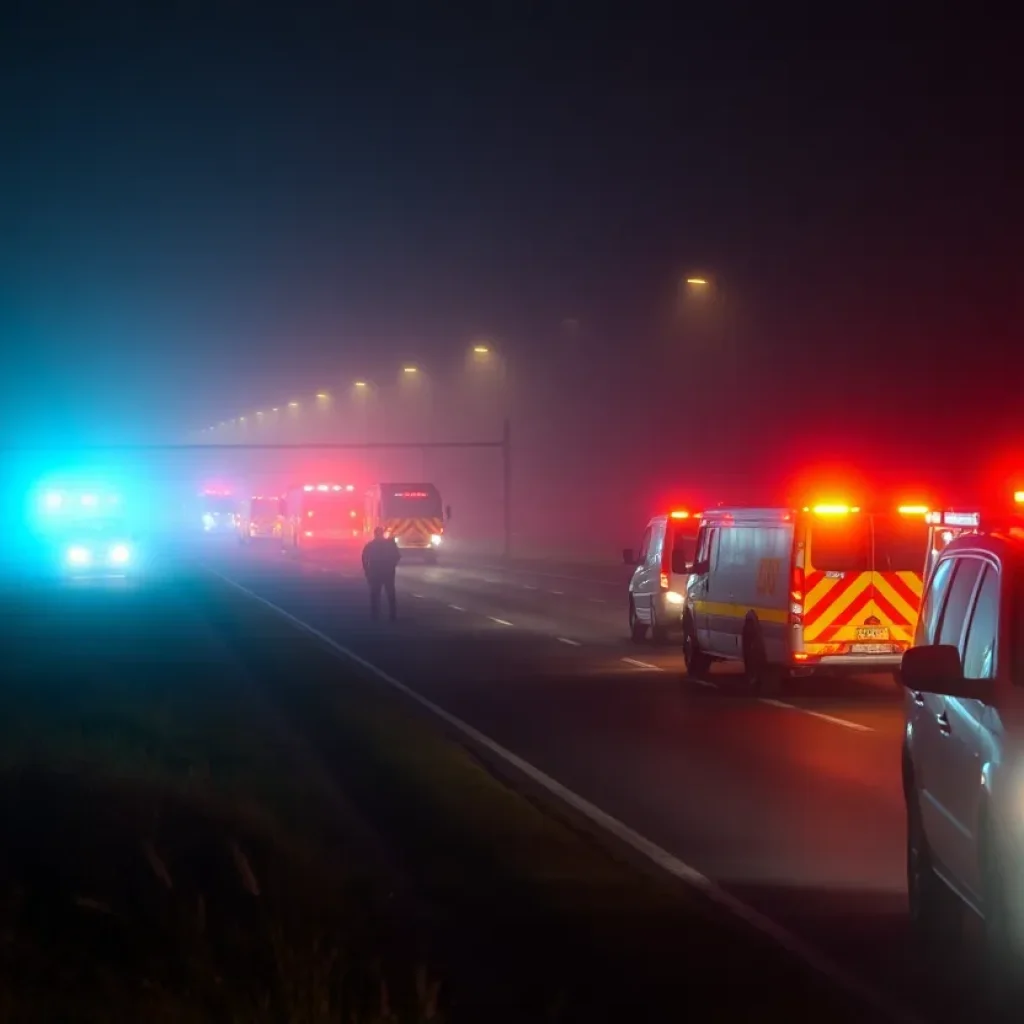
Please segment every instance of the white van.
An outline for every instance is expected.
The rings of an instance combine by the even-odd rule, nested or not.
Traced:
[[[649,630],[655,642],[665,642],[670,631],[681,629],[686,589],[686,577],[694,557],[701,514],[678,510],[668,514],[655,516],[648,523],[638,552],[633,549],[623,549],[623,561],[634,568],[629,585],[628,620],[631,639],[638,643],[643,641]]]
[[[788,673],[805,674],[809,670],[893,671],[911,644],[919,607],[930,535],[922,508],[904,505],[890,512],[871,513],[843,505],[819,505],[805,508],[720,508],[703,514],[692,573],[688,578],[683,631],[688,674],[700,677],[716,659],[742,662],[751,689],[777,682]]]

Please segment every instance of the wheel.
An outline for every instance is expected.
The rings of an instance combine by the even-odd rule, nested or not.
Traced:
[[[647,634],[647,626],[638,619],[634,602],[631,596],[629,603],[629,623],[630,635],[632,642],[637,643],[643,642]]]
[[[935,873],[931,854],[923,828],[917,795],[911,786],[907,798],[907,837],[906,860],[908,899],[911,927],[918,941],[932,953],[948,953],[952,942],[959,938],[963,912],[960,901]]]
[[[701,651],[697,638],[694,624],[691,616],[687,615],[683,623],[683,650],[686,675],[690,678],[703,678],[710,669],[711,659]]]
[[[766,654],[760,632],[755,625],[750,624],[744,629],[743,642],[744,674],[747,687],[751,694],[755,696],[774,693],[778,690],[781,682],[781,669],[768,663]]]
[[[668,639],[668,627],[658,624],[656,602],[652,597],[651,604],[651,639],[654,644],[661,645],[666,643]]]

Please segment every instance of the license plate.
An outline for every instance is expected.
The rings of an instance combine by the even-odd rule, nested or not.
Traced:
[[[858,654],[891,654],[895,652],[895,647],[891,644],[856,643],[851,645],[852,652]]]
[[[889,639],[889,631],[887,627],[860,627],[856,629],[856,636],[858,640],[877,641]]]

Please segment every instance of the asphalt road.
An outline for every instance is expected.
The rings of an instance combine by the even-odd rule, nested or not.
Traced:
[[[745,694],[735,673],[716,670],[700,687],[682,681],[683,660],[675,646],[634,645],[626,639],[625,570],[574,565],[402,565],[399,574],[399,622],[370,622],[365,584],[354,561],[321,558],[294,562],[272,547],[243,549],[229,543],[205,547],[203,563],[308,624],[436,703],[716,882],[892,1001],[930,1019],[956,1019],[970,1006],[977,973],[959,958],[960,969],[937,971],[916,959],[908,936],[904,866],[905,823],[900,781],[901,695],[888,676],[802,680],[778,699],[754,699]]]

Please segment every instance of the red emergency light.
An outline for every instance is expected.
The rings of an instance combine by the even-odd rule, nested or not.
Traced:
[[[399,498],[427,498],[429,495],[425,492],[419,491],[408,491],[404,492],[395,492],[393,496]]]
[[[302,489],[306,492],[318,491],[319,492],[352,492],[356,489],[350,484],[346,485],[321,483],[319,484],[305,484]]]

